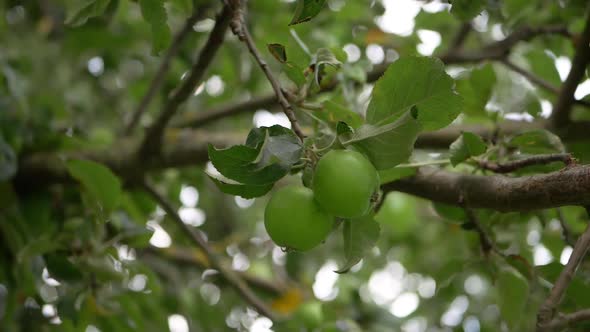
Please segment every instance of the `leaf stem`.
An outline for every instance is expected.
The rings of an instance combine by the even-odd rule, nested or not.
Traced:
[[[304,52],[305,52],[311,59],[312,55],[309,49],[305,43],[301,40],[297,33],[294,29],[289,29],[289,31],[291,35]]]

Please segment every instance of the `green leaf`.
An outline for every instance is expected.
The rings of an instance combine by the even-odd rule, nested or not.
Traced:
[[[119,179],[110,169],[103,165],[89,160],[76,159],[67,161],[67,168],[70,175],[83,185],[87,192],[100,202],[104,209],[109,211],[114,209],[118,205],[121,192],[121,183]]]
[[[283,70],[289,79],[299,87],[304,85],[305,84],[307,80],[303,69],[296,64],[292,62],[285,62],[282,67]]]
[[[67,281],[76,281],[82,279],[82,274],[79,269],[66,258],[63,254],[57,253],[53,253],[45,257],[47,268],[50,274],[60,280]]]
[[[485,152],[487,148],[486,144],[481,137],[472,133],[468,132],[463,132],[461,136],[455,141],[450,145],[450,160],[452,165],[455,166],[460,163],[470,158],[470,157],[477,156]]]
[[[301,143],[291,130],[280,126],[254,128],[249,134],[245,145],[233,146],[227,149],[217,150],[210,144],[208,151],[210,160],[218,171],[225,177],[242,184],[259,186],[273,183],[287,174],[293,164],[298,163],[302,150]]]
[[[247,138],[246,145],[251,146],[259,146],[261,152],[256,161],[260,167],[269,165],[276,162],[285,168],[289,168],[299,161],[302,151],[302,146],[298,137],[290,129],[277,125],[266,127],[255,128],[251,130]]]
[[[148,219],[150,214],[155,211],[157,205],[151,200],[149,195],[143,191],[125,191],[121,197],[121,206],[126,212],[131,220],[138,224],[143,225],[143,221]]]
[[[234,146],[227,149],[218,150],[209,144],[209,159],[222,176],[208,174],[211,179],[223,192],[248,198],[262,196],[270,190],[275,182],[286,175],[294,164],[299,162],[303,148],[301,143],[291,130],[281,126],[276,125],[271,127],[262,127],[252,129],[247,137],[246,144]]]
[[[171,38],[171,33],[167,21],[167,14],[164,5],[164,1],[158,0],[139,0],[139,3],[143,17],[151,25],[153,49],[153,54],[158,54],[170,44]]]
[[[227,194],[238,196],[248,199],[263,196],[271,190],[273,186],[273,183],[261,185],[245,185],[235,181],[233,181],[222,176],[206,173],[209,177],[216,185],[221,191]]]
[[[269,51],[273,56],[276,59],[280,62],[283,63],[287,62],[287,56],[285,48],[283,45],[276,43],[270,43],[272,44],[267,44],[267,47]]]
[[[30,241],[18,252],[17,256],[17,260],[19,264],[21,264],[38,255],[42,255],[56,250],[62,246],[54,237],[49,234],[43,234],[43,235]]]
[[[335,272],[338,273],[344,273],[359,262],[364,257],[366,253],[374,247],[379,237],[380,231],[380,226],[375,220],[373,214],[361,217],[343,221],[344,251],[346,261],[344,265]]]
[[[314,69],[314,77],[316,84],[321,87],[322,78],[334,72],[329,70],[326,66],[330,66],[334,68],[340,68],[341,62],[336,56],[333,51],[327,48],[319,48],[313,56],[309,67]]]
[[[342,71],[345,77],[346,78],[355,82],[360,83],[366,83],[367,79],[367,72],[363,67],[362,65],[354,64],[347,64],[343,66],[343,70]]]
[[[565,151],[564,146],[559,137],[549,131],[542,129],[538,129],[525,132],[514,137],[508,143],[509,147],[518,148],[522,153],[533,154],[560,153]]]
[[[581,307],[586,307],[590,306],[590,287],[588,287],[586,280],[578,274],[574,275],[566,291],[564,298],[564,302],[562,305],[572,304]],[[536,266],[535,269],[542,277],[551,283],[555,283],[560,274],[563,270],[564,266],[556,261],[542,266]]]
[[[353,128],[358,128],[363,122],[362,118],[359,114],[348,108],[340,104],[330,100],[328,100],[322,103],[322,109],[318,111],[312,111],[312,115],[324,121],[331,123],[344,122],[348,125]]]
[[[527,259],[519,255],[513,254],[514,255],[509,255],[505,257],[506,263],[510,264],[513,267],[517,270],[524,276],[530,280],[534,279],[534,269]]]
[[[573,141],[567,142],[567,151],[571,153],[581,164],[586,164],[590,163],[590,149],[587,148],[590,146],[590,140],[586,139],[586,140]]]
[[[426,11],[422,9],[415,18],[416,30],[421,29],[432,30],[441,33],[455,31],[457,24],[455,17],[446,10],[441,11],[432,13]]]
[[[486,4],[484,0],[453,0],[452,3],[451,13],[460,19],[465,21],[473,19],[476,16],[484,9]]]
[[[353,134],[354,132],[353,128],[346,123],[347,122],[339,121],[337,124],[336,128],[336,132],[338,136],[344,135]]]
[[[100,16],[104,13],[108,6],[111,0],[91,0],[84,3],[84,4],[68,14],[68,18],[66,19],[65,24],[76,27],[82,25],[86,23],[88,19],[95,17]]]
[[[58,227],[59,227],[55,220],[51,220],[52,208],[52,198],[50,194],[45,192],[40,192],[31,194],[21,199],[20,204],[23,221],[26,223],[27,233],[36,236],[40,236],[44,233],[49,234],[53,234]]]
[[[217,150],[210,144],[208,149],[208,153],[210,160],[218,171],[227,178],[234,180],[243,184],[258,185],[273,183],[287,174],[288,170],[285,170],[282,166],[277,163],[272,164],[266,167],[260,168],[255,161],[259,154],[259,150],[242,145],[234,146],[227,149]]]
[[[133,248],[146,248],[150,246],[149,242],[154,233],[145,228],[138,228],[130,231],[125,231],[124,237],[122,238],[121,242],[130,246]]]
[[[542,50],[538,49],[532,49],[525,55],[531,67],[531,71],[546,81],[554,85],[554,86],[558,86],[561,84],[561,80],[555,64],[555,60],[547,53]]]
[[[533,3],[528,0],[505,0],[502,2],[503,8],[503,12],[509,17],[516,16],[520,16],[529,12],[530,12],[530,8]]]
[[[297,6],[296,6],[294,15],[289,25],[293,25],[305,22],[310,20],[317,15],[321,11],[325,4],[326,0],[298,0]]]
[[[323,65],[328,65],[336,67],[340,66],[342,63],[330,49],[326,48],[319,48],[314,55],[311,62],[311,65],[315,65],[318,68]]]
[[[511,266],[503,266],[499,271],[496,282],[497,298],[497,304],[500,310],[501,317],[507,322],[509,326],[514,326],[518,324],[522,318],[522,313],[527,303],[529,294],[529,284],[527,279]]]
[[[528,103],[526,107],[526,112],[532,116],[535,117],[539,117],[542,113],[542,106],[539,99],[535,98],[530,98]]]
[[[4,141],[4,138],[0,134],[0,181],[4,181],[8,180],[13,177],[16,173],[17,169],[17,159],[16,155],[14,151],[10,145]]]
[[[276,43],[270,43],[272,44],[267,44],[267,48],[274,58],[282,64],[282,69],[289,79],[299,87],[305,84],[307,80],[304,73],[304,69],[296,63],[292,61],[288,61],[286,50],[284,45]]]
[[[378,170],[388,169],[408,160],[413,150],[413,147],[421,128],[420,124],[417,120],[413,112],[407,112],[407,114],[396,121],[381,126],[365,125],[359,128],[352,136],[349,140],[343,142],[343,145],[352,144],[366,155]]]
[[[433,202],[432,205],[436,213],[443,218],[453,222],[463,223],[467,220],[467,216],[464,209],[458,207],[437,202]]]
[[[487,64],[481,67],[473,69],[468,77],[464,79],[457,80],[457,90],[458,92],[464,100],[464,108],[463,112],[470,115],[485,115],[485,107],[489,99],[491,98],[496,81],[496,76],[491,64]]]
[[[185,13],[188,15],[193,12],[193,1],[191,0],[167,0],[179,11]]]
[[[85,273],[93,275],[97,280],[97,282],[104,283],[115,281],[120,281],[126,276],[123,272],[114,265],[114,261],[109,256],[103,256],[89,257],[79,263],[81,270]]]
[[[368,123],[374,125],[379,125],[392,122],[399,118],[414,106],[418,108],[420,112],[418,119],[425,130],[435,130],[447,126],[460,114],[463,105],[462,98],[453,91],[454,80],[445,72],[444,65],[439,59],[428,57],[402,57],[391,64],[382,77],[376,83],[372,92],[372,98],[368,106],[366,118]]]

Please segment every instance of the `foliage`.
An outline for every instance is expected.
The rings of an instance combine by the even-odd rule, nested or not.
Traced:
[[[458,0],[450,1],[247,1],[247,7],[224,18],[223,6],[241,1],[182,0],[87,0],[27,1],[7,0],[0,4],[0,327],[1,331],[185,331],[183,323],[192,331],[395,331],[455,330],[474,331],[534,331],[538,312],[559,280],[576,239],[585,237],[590,187],[559,201],[550,195],[565,194],[588,182],[590,98],[580,84],[589,80],[590,65],[583,47],[588,33],[587,1]],[[378,172],[381,190],[370,197],[370,208],[362,217],[338,218],[316,208],[312,189],[316,165],[331,151],[345,149],[363,155]],[[583,261],[551,312],[553,320],[590,306],[590,271]],[[273,232],[306,250],[282,248],[273,243],[266,230],[264,212],[269,200],[287,186],[305,193],[306,211],[283,202],[274,204],[280,214],[273,221]],[[502,202],[504,191],[486,199],[486,208],[471,199],[493,181],[522,184],[509,208]],[[197,58],[205,62],[204,75],[185,100],[174,100],[175,91],[185,84]],[[416,15],[406,34],[398,30],[391,14],[416,8]],[[459,180],[424,188],[424,174],[446,174]],[[166,128],[145,156],[139,148],[158,124]],[[312,214],[326,223],[319,230],[290,224]],[[539,183],[531,180],[569,172],[578,175],[563,183]],[[515,164],[506,175],[495,175],[493,166]],[[164,109],[171,110],[171,123],[155,123]],[[561,64],[569,60],[573,74],[564,82]],[[230,26],[215,28],[226,35],[211,36],[215,19]],[[567,330],[585,331],[590,323],[581,320]],[[559,112],[567,113],[565,126],[553,120]],[[551,207],[525,201],[526,196],[551,203]],[[133,114],[138,114],[139,125],[126,131]],[[342,178],[338,192],[351,196],[345,182]],[[209,55],[204,44],[223,44]],[[272,322],[263,316],[266,309],[277,315]],[[318,236],[291,241],[297,233]],[[364,178],[353,173],[348,181]],[[428,36],[441,40],[433,45]]]

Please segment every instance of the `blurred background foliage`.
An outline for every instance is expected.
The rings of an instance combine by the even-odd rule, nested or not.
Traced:
[[[201,15],[175,58],[159,93],[140,123],[148,126],[188,69],[211,29],[220,6],[216,1],[169,0],[165,2],[166,26],[155,27],[147,22],[137,1],[3,0],[0,5],[0,276],[0,331],[409,331],[526,331],[533,325],[538,307],[571,252],[571,245],[563,237],[565,227],[573,238],[583,231],[586,217],[582,208],[569,207],[525,213],[475,212],[484,229],[504,255],[482,252],[479,233],[469,228],[464,211],[396,192],[388,194],[377,217],[382,229],[378,244],[350,272],[341,275],[333,273],[342,262],[342,239],[336,232],[322,245],[307,253],[286,253],[272,243],[264,231],[262,220],[266,198],[248,200],[222,194],[205,175],[206,163],[152,173],[157,185],[178,208],[183,221],[205,234],[214,250],[229,261],[271,308],[292,318],[274,325],[249,307],[208,264],[207,260],[144,192],[132,187],[118,190],[119,183],[89,166],[91,181],[115,184],[106,195],[119,197],[110,211],[98,208],[92,192],[75,185],[50,185],[22,191],[8,180],[18,171],[17,159],[31,153],[107,149],[120,143],[123,124],[145,93],[170,41],[194,9]],[[503,0],[473,1],[474,15],[438,1],[386,0],[329,0],[323,11],[309,23],[288,27],[295,9],[295,1],[249,1],[249,25],[255,41],[287,88],[295,84],[266,50],[267,43],[284,44],[290,61],[304,69],[312,60],[297,38],[313,53],[327,47],[342,64],[338,72],[338,87],[311,100],[327,104],[328,116],[353,118],[364,111],[370,89],[366,73],[403,55],[442,55],[451,45],[466,16],[473,28],[462,47],[471,51],[503,38],[520,27],[563,24],[573,32],[581,31],[586,0],[544,1]],[[527,122],[548,118],[555,95],[536,87],[500,63],[447,66],[467,104],[457,123],[493,126],[508,119]],[[242,101],[270,92],[269,84],[236,37],[228,35],[202,84],[194,92],[173,122],[231,102]],[[570,37],[551,35],[515,45],[509,58],[556,87],[564,80],[575,47]],[[242,141],[251,127],[274,124],[289,125],[285,116],[276,109],[263,108],[208,123],[203,130]],[[583,266],[567,293],[563,311],[590,306],[589,272]],[[525,278],[526,298],[513,299],[514,290],[495,286],[508,266]],[[589,139],[563,143],[581,162],[590,161]],[[418,150],[414,159],[447,158],[448,150]],[[590,120],[589,109],[575,106],[575,120]],[[575,97],[588,100],[589,80]],[[542,150],[548,145],[546,137],[531,144]],[[280,183],[299,182],[299,176],[291,176]]]

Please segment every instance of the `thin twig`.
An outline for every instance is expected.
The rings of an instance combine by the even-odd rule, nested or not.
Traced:
[[[184,223],[170,202],[163,196],[146,180],[142,184],[143,187],[155,200],[176,224],[194,244],[202,250],[213,268],[217,269],[227,282],[231,284],[244,300],[254,307],[259,313],[274,321],[276,319],[275,315],[269,307],[260,299],[256,295],[250,288],[243,279],[240,278],[232,269],[225,266],[221,260],[209,246],[207,242],[203,236],[192,228]]]
[[[590,223],[589,223],[584,233],[579,238],[575,245],[568,261],[552,288],[549,295],[541,306],[537,316],[537,327],[538,331],[547,331],[547,325],[553,317],[555,309],[561,302],[564,294],[572,279],[578,267],[582,261],[586,253],[590,247]],[[590,216],[590,207],[586,208]]]
[[[180,50],[183,43],[193,30],[193,27],[198,20],[203,17],[205,11],[203,7],[195,8],[193,13],[186,21],[182,29],[175,36],[170,47],[165,54],[159,67],[154,77],[151,82],[147,92],[143,97],[136,109],[132,113],[131,117],[125,127],[124,132],[126,136],[130,135],[138,124],[141,117],[147,109],[150,103],[155,96],[164,81],[170,67],[170,63]]]
[[[175,262],[183,266],[194,266],[203,269],[210,268],[210,264],[204,257],[200,259],[201,255],[196,255],[193,251],[183,248],[173,247],[166,249],[161,249],[154,247],[149,247],[140,251],[141,255],[155,255]],[[284,293],[286,289],[278,282],[261,278],[253,274],[246,272],[236,272],[240,277],[242,279],[252,287],[273,295],[280,295]]]
[[[550,330],[562,329],[568,326],[570,326],[577,322],[586,321],[590,320],[590,309],[585,309],[579,311],[567,314],[561,313],[547,325],[547,329]]]
[[[161,141],[163,132],[169,121],[176,112],[181,104],[191,95],[195,88],[201,81],[206,71],[209,67],[224,39],[225,33],[229,25],[231,17],[231,10],[225,5],[223,9],[218,16],[214,27],[210,34],[206,43],[201,51],[197,60],[188,76],[179,88],[175,91],[154,123],[148,129],[145,137],[140,147],[139,154],[143,159],[151,153],[159,153],[161,149]]]
[[[554,34],[566,36],[570,35],[566,27],[560,25],[556,26],[525,27],[515,31],[503,40],[483,46],[482,51],[458,51],[451,49],[446,53],[439,57],[446,65],[478,62],[492,60],[499,60],[504,59],[512,47],[522,40],[524,41],[529,40],[534,37],[550,34]],[[244,112],[254,111],[262,108],[269,109],[280,103],[274,93],[241,102],[234,102],[221,106],[209,111],[195,112],[188,115],[176,122],[174,126],[183,127],[199,127],[212,121]],[[377,65],[373,70],[367,72],[367,83],[374,82],[382,76],[389,64]],[[338,85],[336,81],[335,80],[323,87],[319,92],[328,92],[334,90]]]
[[[526,167],[534,165],[545,165],[554,162],[560,161],[569,166],[575,162],[570,153],[561,153],[559,154],[536,155],[522,159],[499,163],[482,160],[478,160],[478,166],[483,169],[498,173],[509,173],[520,169]]]
[[[475,231],[478,233],[482,250],[485,255],[488,255],[491,250],[500,256],[504,257],[505,255],[503,252],[502,253],[489,236],[479,221],[473,210],[468,208],[464,209],[469,223],[473,225]]]
[[[461,25],[461,26],[453,38],[451,42],[450,47],[449,49],[453,51],[457,51],[461,50],[466,40],[469,35],[469,33],[473,31],[472,27],[471,22],[466,22]]]
[[[562,235],[565,242],[573,248],[575,246],[576,240],[571,231],[568,224],[566,222],[565,217],[561,208],[557,208],[556,211],[557,209],[558,220],[562,229]]]
[[[456,52],[452,50],[448,53],[441,56],[441,60],[446,63],[457,63],[478,62],[490,60],[500,60],[504,58],[509,54],[513,47],[522,41],[528,41],[533,38],[538,36],[554,34],[569,37],[570,33],[564,25],[551,25],[547,26],[531,27],[526,26],[514,31],[504,39],[499,41],[488,44],[476,51],[466,51]]]
[[[504,51],[508,51],[521,41],[528,41],[537,36],[542,35],[560,35],[566,37],[571,37],[571,34],[567,28],[567,26],[562,24],[556,25],[549,25],[533,27],[529,26],[523,26],[512,32],[504,39],[490,44],[482,49],[485,51],[492,51],[497,52]]]
[[[293,108],[285,96],[277,79],[275,78],[268,65],[263,59],[254,42],[246,25],[244,16],[244,11],[240,0],[231,0],[231,5],[234,12],[231,24],[233,33],[243,42],[245,43],[249,51],[256,61],[272,86],[278,101],[291,124],[293,130],[299,138],[303,141],[305,136],[298,123]]]
[[[271,94],[256,98],[249,99],[242,102],[238,102],[223,104],[203,112],[187,112],[174,119],[171,124],[173,126],[198,128],[208,124],[216,120],[238,114],[247,112],[251,110],[265,109],[266,108],[277,103],[277,98],[275,94]]]
[[[532,83],[551,93],[558,95],[560,93],[560,89],[543,79],[524,69],[507,59],[502,59],[501,62],[507,67],[513,71],[520,74]],[[588,107],[590,107],[590,102],[583,100],[574,99],[573,103]]]
[[[573,104],[575,100],[574,94],[580,82],[584,76],[586,66],[590,61],[590,5],[588,5],[586,15],[586,24],[584,29],[577,42],[577,46],[570,71],[565,81],[562,86],[558,99],[554,105],[553,110],[552,120],[555,127],[564,126],[570,122],[570,115]]]
[[[535,84],[551,93],[558,94],[560,90],[555,86],[545,80],[522,68],[512,62],[508,59],[502,59],[500,62],[513,71],[520,74],[533,84]]]

